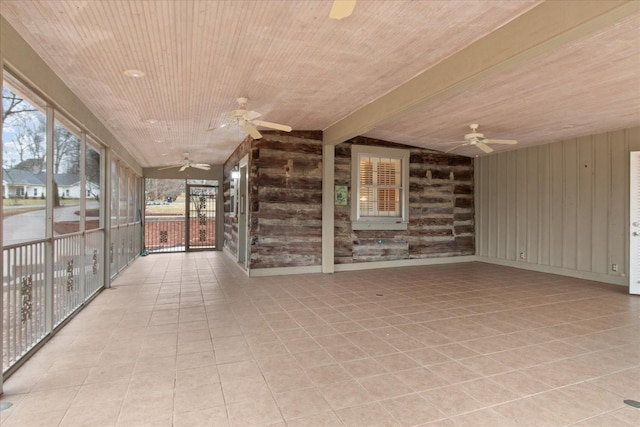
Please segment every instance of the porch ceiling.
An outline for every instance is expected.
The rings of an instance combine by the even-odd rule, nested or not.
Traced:
[[[161,166],[179,161],[186,150],[196,162],[223,163],[247,133],[236,125],[205,131],[229,121],[231,110],[237,108],[236,96],[248,96],[250,109],[262,113],[265,120],[291,125],[295,130],[324,130],[328,143],[358,134],[438,150],[452,147],[441,143],[461,140],[470,123],[479,123],[487,138],[520,140],[517,146],[497,146],[495,152],[640,125],[640,2],[436,1],[358,1],[352,16],[340,21],[328,19],[332,1],[303,0],[293,1],[114,1],[2,0],[1,14],[124,145],[143,167]],[[122,74],[131,68],[146,72],[145,77],[134,79]],[[482,153],[469,148],[458,153],[471,156]]]

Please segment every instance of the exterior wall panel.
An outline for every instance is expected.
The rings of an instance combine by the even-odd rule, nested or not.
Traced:
[[[563,273],[621,284],[625,284],[628,273],[629,163],[629,151],[640,150],[640,127],[607,133],[583,137],[476,159],[477,190],[476,194],[477,226],[477,255],[484,260],[546,271]],[[617,264],[618,272],[613,271],[612,264]],[[524,259],[520,259],[519,252],[524,252]]]

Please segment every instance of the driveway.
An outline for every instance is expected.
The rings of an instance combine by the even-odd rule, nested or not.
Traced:
[[[45,237],[46,211],[43,206],[42,209],[14,215],[4,218],[3,227],[3,246],[34,240],[44,239]],[[58,221],[75,221],[79,220],[79,216],[74,213],[79,210],[79,206],[66,206],[64,207],[59,207],[54,210],[54,219]]]

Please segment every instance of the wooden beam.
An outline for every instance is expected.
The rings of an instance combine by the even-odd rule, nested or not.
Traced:
[[[450,96],[463,90],[473,83],[491,76],[538,55],[580,38],[592,32],[608,26],[620,19],[640,11],[640,2],[634,1],[550,1],[544,2],[493,32],[418,75],[397,88],[335,123],[323,131],[323,144],[334,145],[370,131],[378,125],[407,113],[445,96]]]

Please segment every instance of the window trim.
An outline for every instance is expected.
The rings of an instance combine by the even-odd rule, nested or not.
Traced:
[[[405,149],[371,146],[352,145],[351,150],[351,222],[352,230],[407,230],[409,219],[409,167],[410,151]],[[364,154],[376,157],[399,159],[401,164],[401,172],[400,215],[392,217],[359,217],[360,171],[360,156]]]

